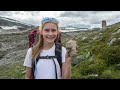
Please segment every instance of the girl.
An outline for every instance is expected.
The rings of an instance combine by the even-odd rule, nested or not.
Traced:
[[[54,59],[54,63],[52,59],[39,59],[36,65],[35,66],[34,78],[33,75],[32,68],[32,64],[33,60],[34,60],[39,56],[55,56],[55,41],[59,32],[58,27],[59,22],[56,18],[52,18],[46,17],[47,18],[43,18],[41,24],[41,28],[39,28],[39,39],[37,43],[34,47],[35,48],[29,48],[26,55],[25,60],[23,65],[27,68],[26,69],[25,79],[56,79],[56,74],[57,76],[57,79],[70,79],[71,77],[71,71],[70,66],[71,68],[71,59],[69,55],[68,55],[69,53],[67,52],[66,48],[62,46],[62,72],[61,72],[59,63],[58,63],[57,59]],[[55,73],[55,69],[56,67],[56,71]],[[56,73],[57,71],[57,74]]]

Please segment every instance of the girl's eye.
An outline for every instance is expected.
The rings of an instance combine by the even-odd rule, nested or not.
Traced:
[[[51,32],[56,32],[58,30],[54,29],[51,29]],[[47,32],[50,32],[50,29],[46,29],[43,31]]]
[[[56,29],[52,29],[51,32],[56,32],[57,30]]]
[[[50,30],[51,29],[46,29],[43,31],[49,32]]]

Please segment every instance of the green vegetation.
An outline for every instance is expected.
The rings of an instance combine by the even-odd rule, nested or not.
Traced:
[[[19,61],[21,62],[17,62],[13,64],[9,64],[1,66],[0,69],[0,79],[24,79],[25,78],[25,74],[24,70],[25,72],[25,67],[23,67],[23,61]]]
[[[77,55],[72,57],[72,79],[120,79],[120,33],[114,34],[113,33],[117,32],[118,29],[120,25],[119,23],[117,23],[103,31],[95,31],[77,32],[77,34],[73,36],[75,38],[71,37],[72,35],[64,33],[62,35],[62,42],[63,46],[65,46],[67,41],[69,41],[71,38],[77,41],[77,46],[78,44],[77,51],[78,51]],[[5,49],[7,50],[0,51],[0,61],[3,60],[4,56],[9,53],[14,51],[15,50],[19,51],[20,50],[24,50],[28,48],[28,43],[27,32],[25,32],[25,33],[4,35],[0,35],[0,38],[4,38],[5,39],[0,39],[0,43],[4,43],[6,45],[11,45],[11,46],[12,48]],[[0,79],[24,79],[25,73],[25,69],[23,66],[24,56],[26,55],[24,55],[18,60],[16,57],[16,62],[12,63],[13,64],[1,65],[0,68]],[[113,38],[117,38],[116,39],[111,45],[109,44],[110,42]],[[0,48],[2,48],[2,44],[0,44]],[[13,43],[15,42],[15,46]],[[13,48],[12,45],[14,45],[14,47]],[[5,37],[6,35],[6,39]],[[9,58],[8,56],[7,58]]]
[[[84,57],[84,61],[80,62],[81,60],[81,58],[76,58],[77,61],[76,66],[78,63],[78,66],[76,68],[73,62],[72,67],[72,78],[82,79],[120,79],[120,39],[117,38],[120,38],[120,34],[116,34],[114,35],[113,33],[117,32],[118,28],[118,27],[114,25],[110,28],[108,28],[104,31],[100,31],[101,35],[100,36],[98,32],[98,38],[95,40],[90,40],[95,37],[94,33],[92,37],[92,34],[90,37],[83,40],[80,38],[79,38],[76,40],[79,46],[78,49],[78,56],[81,55]],[[88,52],[91,52],[91,60],[90,58],[86,58],[86,56]],[[107,44],[114,38],[116,38],[116,40],[110,45]]]

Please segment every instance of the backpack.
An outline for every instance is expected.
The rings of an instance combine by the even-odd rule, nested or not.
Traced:
[[[35,43],[36,41],[37,43],[38,37],[37,33],[38,35],[38,30],[36,29],[31,30],[33,31],[28,32],[29,44],[29,48],[32,47]],[[57,43],[61,44],[61,33],[60,30],[56,40],[55,39],[55,43]]]
[[[61,53],[62,49],[61,38],[61,32],[59,32],[59,33],[56,40],[55,41],[55,56],[39,56],[35,59],[37,60],[32,60],[35,62],[32,62],[32,68],[33,78],[36,78],[34,77],[35,75],[34,76],[35,70],[35,66],[37,63],[39,59],[52,59],[54,63],[55,67],[56,80],[58,78],[57,75],[57,70],[55,62],[53,58],[57,58],[57,60],[59,64],[61,72],[61,76],[62,74],[62,51]],[[30,31],[28,35],[29,39],[29,48],[32,47],[32,49],[35,43],[38,39],[37,30],[35,29],[36,30],[32,30],[31,33]]]
[[[33,31],[28,32],[29,44],[29,48],[33,46],[34,45],[36,40],[34,39],[38,38],[37,34],[38,30],[36,29],[31,30]]]

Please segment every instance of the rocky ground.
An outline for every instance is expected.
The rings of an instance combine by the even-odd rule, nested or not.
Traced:
[[[103,68],[105,64],[104,61],[105,59],[106,61],[108,56],[110,60],[112,58],[116,60],[117,60],[120,58],[118,57],[120,53],[117,48],[119,48],[120,44],[120,30],[114,27],[111,28],[107,29],[106,31],[100,30],[87,31],[63,33],[62,36],[62,43],[66,48],[66,44],[69,40],[73,39],[72,40],[76,41],[77,46],[76,51],[77,49],[77,54],[73,56],[72,61],[72,78],[89,78],[94,77],[94,78],[98,77],[107,78],[120,78],[119,73],[120,73],[119,66],[119,61],[113,65],[109,66],[105,66],[105,69]],[[23,67],[23,64],[24,60],[28,47],[28,31],[26,30],[21,31],[17,30],[19,31],[10,31],[0,32],[0,79],[24,79],[25,71],[25,67]],[[112,52],[115,51],[117,56],[111,56],[113,55]],[[107,57],[101,55],[104,55],[101,53],[105,53]],[[104,47],[107,47],[106,52],[104,48]],[[117,68],[117,71],[115,70],[113,68]],[[110,49],[112,51],[109,51],[109,47]],[[110,73],[115,73],[115,75],[113,74]]]
[[[19,32],[21,31],[12,32],[8,31],[6,34],[6,32],[2,32],[0,35],[0,78],[5,78],[1,76],[6,76],[6,78],[10,77],[2,74],[6,74],[4,70],[6,70],[7,73],[9,70],[9,74],[11,71],[10,71],[12,67],[13,69],[13,66],[17,63],[18,66],[22,64],[20,63],[23,63],[25,55],[27,51],[28,47],[28,39],[27,32],[29,31]],[[15,71],[14,74],[16,73]],[[7,68],[9,69],[6,69]]]

